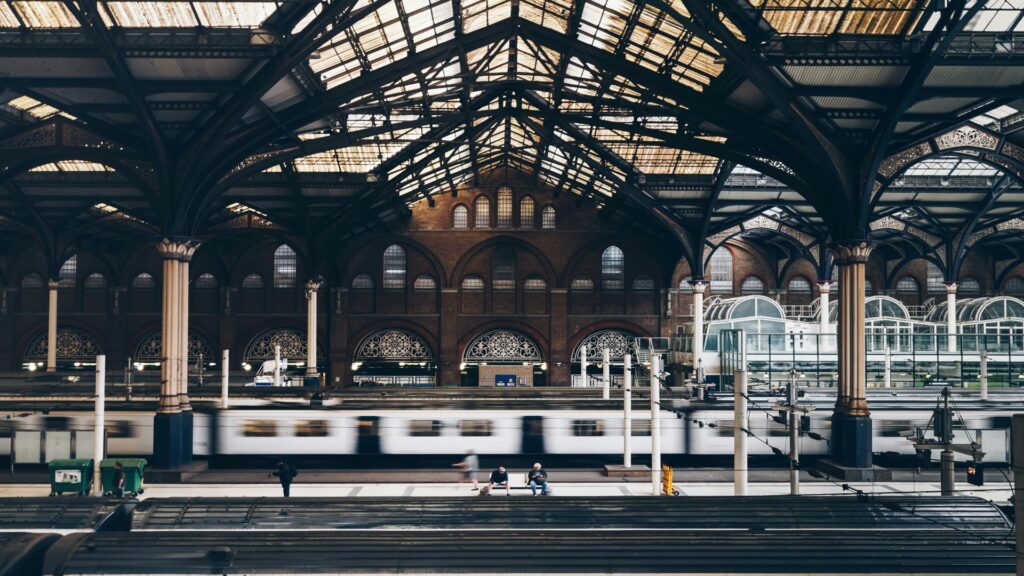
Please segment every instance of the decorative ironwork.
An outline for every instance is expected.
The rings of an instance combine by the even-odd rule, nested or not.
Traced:
[[[917,227],[909,224],[905,230],[912,235],[924,241],[930,246],[934,246],[940,242],[940,238]]]
[[[778,230],[780,226],[780,223],[764,215],[760,215],[746,221],[741,225],[744,230],[760,229]]]
[[[967,147],[980,148],[990,150],[995,150],[998,145],[999,141],[997,137],[973,126],[965,125],[941,135],[935,138],[936,144],[940,150],[963,147]]]
[[[869,225],[870,230],[889,229],[900,231],[904,231],[908,225],[902,221],[890,216],[887,216],[873,221]]]
[[[55,145],[57,132],[55,123],[49,123],[13,136],[4,140],[0,141],[0,149],[17,149],[35,147],[50,146]]]
[[[432,351],[423,339],[414,333],[408,331],[395,329],[389,329],[376,332],[364,339],[357,348],[354,360],[363,360],[416,361],[433,359]]]
[[[136,348],[134,359],[141,362],[159,362],[163,359],[162,346],[162,331],[156,330],[146,335],[140,342]],[[200,354],[205,358],[209,359],[214,357],[213,348],[202,335],[190,330],[188,342],[188,359],[197,359]]]
[[[56,356],[58,360],[79,361],[92,361],[100,352],[98,345],[92,337],[74,328],[58,328],[56,342]],[[35,337],[27,347],[24,359],[28,361],[46,361],[48,353],[48,334],[44,331]]]
[[[1024,163],[1024,148],[1008,142],[1003,145],[1002,153],[1011,158],[1019,162]]]
[[[806,248],[811,247],[816,241],[812,236],[787,225],[780,225],[778,229],[780,233],[787,235],[801,243]]]
[[[916,160],[932,152],[932,145],[928,142],[923,142],[912,147],[889,156],[879,165],[879,173],[889,179],[900,170]]]
[[[583,346],[587,346],[587,361],[602,361],[604,348],[609,348],[609,357],[611,361],[621,362],[625,354],[631,354],[634,360],[637,356],[635,341],[636,335],[622,330],[610,329],[595,332],[581,341],[573,353],[572,362],[579,362],[581,358],[581,351]]]
[[[464,361],[541,361],[542,357],[539,346],[530,338],[520,333],[508,330],[493,330],[480,335],[473,339],[466,348],[464,355]]]
[[[280,346],[281,359],[288,359],[305,360],[307,356],[307,340],[305,332],[288,328],[269,330],[259,335],[250,342],[246,348],[243,356],[246,361],[261,361],[275,358],[275,346]],[[318,360],[323,358],[323,351],[318,348],[317,353]]]

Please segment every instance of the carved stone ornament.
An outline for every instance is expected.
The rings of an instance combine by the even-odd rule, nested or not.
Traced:
[[[995,150],[998,145],[999,141],[997,137],[973,125],[965,125],[950,131],[935,138],[936,144],[940,150],[945,150],[954,148],[967,147],[980,148],[990,150]]]
[[[627,352],[635,359],[637,355],[635,344],[635,335],[621,330],[608,329],[595,332],[580,342],[573,354],[572,361],[578,363],[581,359],[581,351],[583,346],[587,346],[587,357],[588,361],[598,362],[603,360],[603,352],[605,348],[609,348],[609,357],[611,361],[621,362]]]
[[[947,294],[956,294],[958,287],[958,282],[953,281],[951,282],[945,282],[946,290]]]
[[[306,299],[309,300],[314,293],[318,292],[323,283],[322,281],[311,280],[306,282],[305,287],[305,291]]]
[[[710,287],[710,282],[701,278],[696,280],[689,280],[688,282],[691,288],[693,294],[704,293],[709,285]]]
[[[90,336],[74,328],[58,328],[56,338],[56,356],[58,360],[75,361],[93,361],[100,352],[98,345]],[[27,348],[24,359],[28,361],[46,361],[48,353],[48,334],[44,331],[35,337]]]
[[[433,360],[433,355],[431,349],[421,337],[412,332],[396,329],[389,329],[376,332],[364,339],[357,348],[355,360],[359,361],[372,360],[403,361],[412,361]]]
[[[261,361],[275,359],[275,346],[280,346],[281,359],[306,359],[308,350],[305,332],[293,329],[285,328],[268,330],[252,340],[246,348],[243,356],[246,361]],[[323,359],[322,351],[317,349],[317,358]]]
[[[888,179],[898,172],[903,168],[918,159],[932,152],[932,148],[931,143],[926,141],[891,155],[881,162],[878,172]]]
[[[164,238],[157,246],[158,251],[162,259],[178,260],[186,262],[190,262],[200,244],[199,240],[172,240]]]
[[[163,359],[162,342],[162,332],[158,330],[149,333],[140,341],[135,351],[134,360],[144,362],[158,362]],[[213,357],[212,347],[204,337],[190,329],[188,341],[188,358],[195,361],[201,353],[207,359]]]
[[[533,340],[523,334],[509,330],[493,330],[480,335],[473,339],[466,348],[464,355],[465,361],[542,361],[542,356],[539,348]]]
[[[872,244],[866,241],[839,244],[832,249],[835,256],[836,264],[840,266],[855,264],[862,264],[867,262],[873,248]]]

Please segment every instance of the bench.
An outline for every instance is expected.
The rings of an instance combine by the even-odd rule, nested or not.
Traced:
[[[509,490],[524,490],[529,489],[528,472],[518,473],[509,472]],[[483,486],[480,491],[481,495],[486,493],[486,488],[489,484],[487,480],[482,481]],[[497,492],[504,490],[503,488],[498,487],[494,489]],[[549,482],[548,492],[551,493],[551,486]]]

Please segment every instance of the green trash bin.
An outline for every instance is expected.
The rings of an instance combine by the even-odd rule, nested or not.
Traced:
[[[136,496],[144,492],[143,483],[144,468],[148,462],[144,459],[140,458],[112,458],[102,460],[100,464],[102,488],[105,495],[114,495],[114,484],[113,480],[115,463],[120,462],[125,474],[125,480],[124,491],[126,495]]]
[[[93,471],[93,459],[57,459],[49,462],[49,467],[51,482],[51,491],[50,496],[59,495],[65,492],[74,492],[80,495],[84,495],[90,493]]]

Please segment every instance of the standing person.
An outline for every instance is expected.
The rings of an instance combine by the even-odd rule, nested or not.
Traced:
[[[114,496],[118,498],[124,498],[125,478],[126,480],[125,472],[121,463],[119,461],[115,463],[113,474],[113,480]]]
[[[277,464],[276,470],[270,473],[267,477],[274,476],[278,477],[282,487],[284,497],[290,497],[290,488],[292,481],[298,474],[297,469],[289,463],[285,462],[283,458],[279,458]]]
[[[504,487],[506,492],[506,496],[510,495],[509,477],[506,469],[504,466],[500,466],[490,474],[488,484],[482,492],[482,495],[490,496],[493,490],[496,488]]]
[[[462,461],[452,464],[452,466],[462,471],[462,477],[459,482],[460,485],[466,482],[471,482],[473,486],[472,490],[478,490],[478,483],[477,474],[479,466],[478,458],[472,449],[466,451],[466,456]]]
[[[542,497],[548,495],[548,474],[542,467],[540,463],[535,463],[527,476],[533,497],[537,495],[537,491],[538,485],[542,489],[541,493]]]

